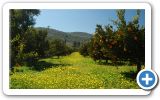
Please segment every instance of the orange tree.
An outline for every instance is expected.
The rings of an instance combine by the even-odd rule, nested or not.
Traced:
[[[137,71],[138,73],[141,69],[141,65],[144,64],[145,54],[145,28],[142,26],[141,28],[139,24],[140,10],[137,10],[137,12],[136,16],[133,17],[133,20],[127,23],[126,24],[125,15],[125,10],[118,10],[117,13],[118,19],[116,24],[118,29],[117,29],[116,33],[118,42],[119,43],[118,46],[116,46],[118,50],[117,56],[122,59],[125,60],[129,61],[133,63],[137,64]]]
[[[129,61],[129,62],[137,64],[137,71],[138,73],[141,69],[141,65],[144,64],[145,54],[145,29],[142,25],[142,28],[139,24],[140,10],[137,10],[137,12],[136,16],[133,17],[133,20],[127,23],[125,17],[125,10],[117,10],[117,15],[118,19],[114,21],[115,26],[116,24],[116,28],[114,31],[111,25],[107,25],[104,29],[101,25],[97,25],[95,33],[93,36],[92,40],[91,38],[90,52],[90,56],[95,60],[106,60],[106,63],[109,59],[110,60],[114,63],[119,60],[120,61]]]

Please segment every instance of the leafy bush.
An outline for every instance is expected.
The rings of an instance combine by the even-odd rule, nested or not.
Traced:
[[[79,51],[81,55],[85,56],[89,56],[89,54],[90,42],[85,42],[83,43],[82,43],[80,48]]]
[[[13,72],[10,73],[12,74],[18,72],[27,72],[31,69],[29,67],[23,66],[15,66]]]

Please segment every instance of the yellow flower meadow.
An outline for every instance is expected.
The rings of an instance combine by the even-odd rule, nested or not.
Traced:
[[[45,59],[41,59],[40,61],[50,62],[49,63],[55,64],[58,66],[54,66],[51,68],[45,69],[42,71],[36,71],[30,70],[23,72],[16,72],[11,75],[10,76],[10,88],[13,89],[131,89],[129,88],[134,89],[139,88],[137,84],[136,83],[135,79],[127,78],[127,73],[132,72],[136,70],[134,66],[120,66],[117,70],[117,67],[105,65],[99,65],[92,60],[91,58],[82,56],[77,52],[75,52],[68,56],[61,57],[58,59],[54,59],[53,57]]]

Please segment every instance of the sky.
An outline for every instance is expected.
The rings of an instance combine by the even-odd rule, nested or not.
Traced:
[[[96,25],[99,24],[104,26],[109,24],[113,25],[113,24],[112,20],[116,20],[117,19],[116,10],[110,9],[67,9],[57,9],[52,10],[42,9],[40,15],[36,17],[36,22],[35,27],[47,27],[49,26],[51,28],[66,32],[86,32],[91,34],[95,32]],[[126,22],[131,21],[136,14],[136,9],[127,9],[125,14]],[[140,25],[144,25],[145,23],[145,10],[141,10],[141,14],[139,22],[140,22]]]

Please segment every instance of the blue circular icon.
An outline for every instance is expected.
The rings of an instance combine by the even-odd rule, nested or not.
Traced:
[[[137,82],[138,84],[142,89],[149,90],[155,87],[157,83],[157,77],[156,73],[151,70],[142,70],[138,73],[137,78]]]

